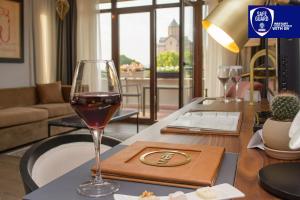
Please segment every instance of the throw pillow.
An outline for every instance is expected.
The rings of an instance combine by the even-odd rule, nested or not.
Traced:
[[[37,84],[37,87],[38,95],[40,103],[44,104],[51,103],[64,103],[64,100],[62,94],[61,83],[60,81],[58,82],[46,84]]]

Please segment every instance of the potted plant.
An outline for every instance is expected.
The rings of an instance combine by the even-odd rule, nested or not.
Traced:
[[[275,150],[286,151],[290,151],[289,144],[289,130],[291,126],[292,122],[294,118],[297,114],[300,109],[300,103],[299,99],[296,95],[289,93],[282,93],[272,99],[271,104],[272,117],[268,119],[265,123],[263,127],[263,138],[264,142],[267,147]]]

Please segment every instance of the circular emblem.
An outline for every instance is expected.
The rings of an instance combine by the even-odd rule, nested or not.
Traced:
[[[140,158],[140,161],[144,164],[152,166],[163,167],[174,167],[184,165],[190,162],[191,161],[191,157],[190,155],[183,152],[178,151],[166,150],[162,150],[160,151],[154,151],[143,154]]]

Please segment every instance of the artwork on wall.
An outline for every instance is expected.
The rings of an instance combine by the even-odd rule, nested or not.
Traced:
[[[24,62],[24,57],[23,24],[23,0],[0,0],[0,62],[12,62],[10,63]]]

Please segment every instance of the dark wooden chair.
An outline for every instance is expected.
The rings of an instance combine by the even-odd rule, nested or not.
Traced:
[[[94,146],[92,136],[88,134],[72,134],[66,135],[55,136],[44,140],[34,145],[26,151],[21,159],[20,166],[20,172],[24,187],[27,194],[46,184],[51,181],[84,163],[93,158],[95,154],[94,151]],[[121,141],[107,136],[103,136],[101,146],[101,153],[102,153],[112,147],[118,145]]]

